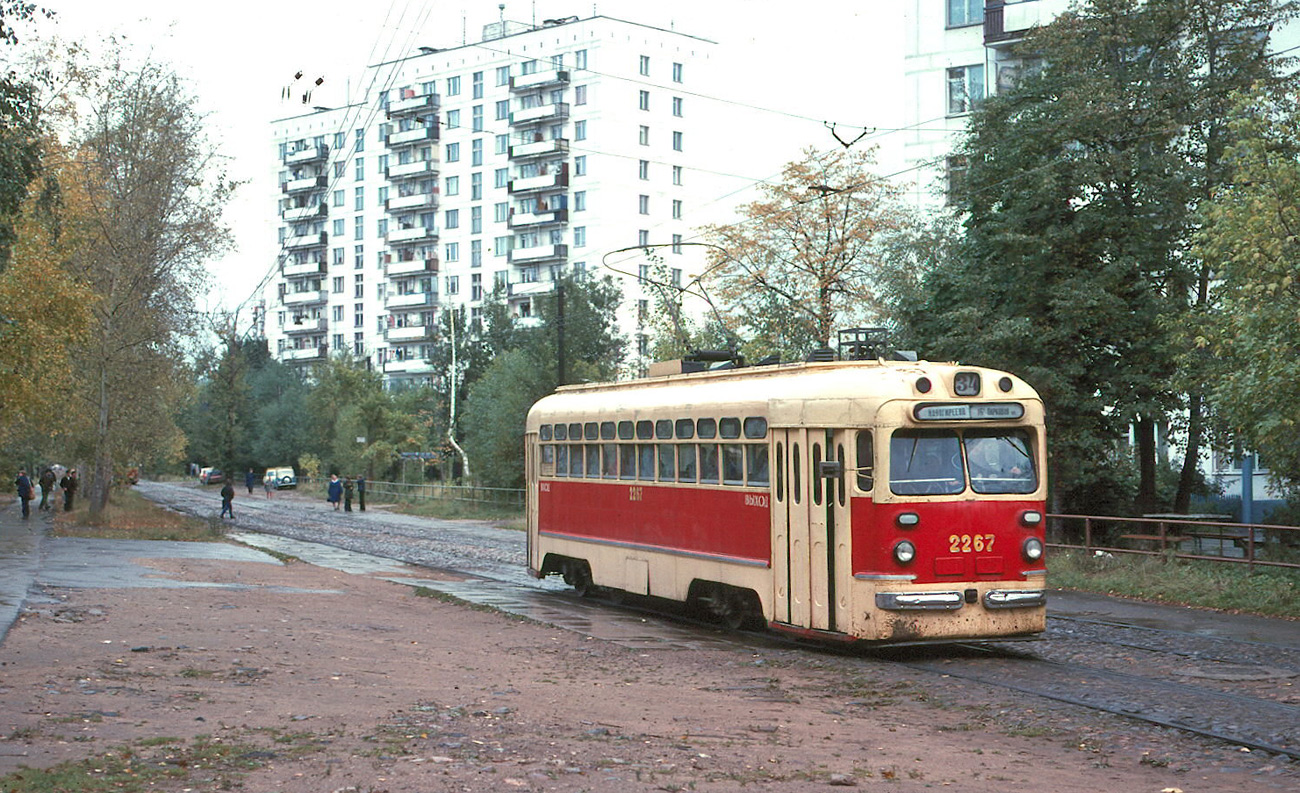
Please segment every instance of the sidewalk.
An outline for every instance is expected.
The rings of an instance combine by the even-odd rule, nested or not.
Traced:
[[[43,512],[33,508],[31,519],[22,520],[19,504],[15,501],[0,507],[0,642],[2,642],[10,627],[16,619],[40,567],[40,548],[46,529],[52,518],[53,512]]]

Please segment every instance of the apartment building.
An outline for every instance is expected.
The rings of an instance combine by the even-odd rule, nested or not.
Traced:
[[[318,108],[273,122],[278,227],[276,271],[264,290],[261,320],[272,354],[288,363],[310,364],[344,348],[382,372],[390,388],[431,381],[436,374],[428,361],[441,311],[464,307],[472,323],[480,318],[484,302],[498,289],[519,322],[535,316],[534,300],[553,291],[555,279],[567,274],[613,274],[625,288],[619,326],[642,355],[648,345],[643,320],[652,295],[637,276],[645,271],[623,254],[612,267],[606,254],[633,246],[658,245],[671,279],[702,270],[703,254],[680,243],[702,219],[692,204],[695,196],[712,196],[706,166],[717,124],[698,95],[708,91],[713,42],[694,36],[603,16],[549,20],[538,26],[502,21],[485,26],[481,40],[445,49],[424,47],[404,57],[368,67],[363,96],[344,107]]]

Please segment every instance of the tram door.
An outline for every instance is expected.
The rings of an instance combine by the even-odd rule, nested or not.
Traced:
[[[849,525],[844,494],[844,432],[819,429],[775,429],[775,476],[773,519],[773,554],[775,621],[818,630],[843,630],[847,629],[847,605],[840,599],[848,593],[836,591],[847,587]]]

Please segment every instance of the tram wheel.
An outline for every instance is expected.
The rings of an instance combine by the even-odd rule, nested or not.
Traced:
[[[565,582],[574,587],[575,591],[582,597],[592,597],[598,592],[598,588],[594,584],[588,565],[584,562],[575,561],[566,565],[564,576]]]
[[[723,585],[718,585],[709,599],[710,609],[715,617],[729,630],[738,631],[750,628],[754,625],[756,616],[748,592]]]

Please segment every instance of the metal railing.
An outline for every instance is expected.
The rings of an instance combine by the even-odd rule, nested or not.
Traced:
[[[438,500],[480,504],[523,509],[525,504],[525,490],[515,488],[503,488],[437,483],[412,483],[366,480],[366,493],[368,501],[391,500],[401,502],[428,501]],[[328,483],[328,479],[305,477],[299,477],[299,489],[318,488],[323,491]]]
[[[1048,514],[1048,547],[1110,553],[1169,556],[1180,559],[1246,564],[1251,571],[1257,566],[1300,569],[1300,563],[1289,559],[1300,559],[1300,527],[1265,524],[1248,524],[1172,516],[1136,518],[1056,514]]]

